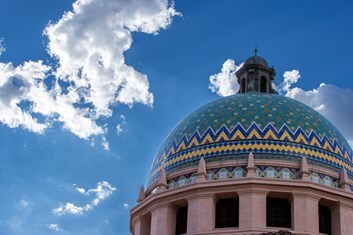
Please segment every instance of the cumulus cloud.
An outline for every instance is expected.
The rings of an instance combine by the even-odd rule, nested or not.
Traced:
[[[301,76],[299,72],[299,70],[294,70],[296,69],[289,71],[285,71],[283,75],[283,81],[278,87],[279,92],[283,93],[288,92],[293,84],[297,83]]]
[[[93,196],[93,198],[90,203],[86,204],[82,206],[78,206],[70,202],[64,203],[66,204],[62,204],[57,208],[53,209],[52,212],[56,215],[63,215],[68,214],[79,215],[83,215],[84,213],[89,211],[100,204],[101,202],[102,201],[110,197],[117,189],[111,185],[106,181],[102,181],[97,183],[97,187],[92,189],[86,189],[78,187],[75,188],[77,192],[85,196]]]
[[[322,114],[332,122],[341,132],[348,140],[353,147],[353,125],[352,121],[353,111],[353,91],[350,89],[344,89],[337,87],[333,85],[321,83],[319,87],[311,90],[306,91],[301,88],[297,87],[289,87],[285,95],[288,97],[298,100],[310,106]]]
[[[46,76],[46,73],[50,70],[49,66],[43,65],[42,61],[35,62],[29,61],[19,66],[15,67],[10,63],[5,64],[0,62],[0,122],[1,122],[12,128],[20,126],[31,131],[39,133],[43,133],[44,129],[48,127],[48,123],[38,121],[36,117],[30,113],[34,112],[37,113],[46,104],[47,100],[41,100],[41,98],[49,98],[47,97],[41,97],[47,95],[48,93],[43,82]],[[25,101],[34,102],[32,110],[25,109],[19,105]]]
[[[36,133],[43,133],[45,129],[49,127],[53,121],[58,121],[63,123],[64,127],[81,138],[87,138],[92,135],[103,134],[103,129],[96,124],[89,116],[89,109],[76,107],[73,105],[78,102],[79,98],[76,92],[70,92],[63,94],[62,88],[56,83],[50,91],[44,81],[47,76],[46,74],[50,71],[50,67],[45,65],[40,61],[35,62],[29,61],[20,66],[14,67],[11,62],[6,64],[0,63],[0,107],[2,111],[0,114],[0,121],[8,126],[12,128],[17,127],[21,127]]]
[[[0,57],[6,50],[5,42],[4,38],[0,38]]]
[[[124,53],[132,46],[132,32],[141,32],[151,34],[158,34],[159,30],[167,28],[171,23],[173,17],[178,14],[172,5],[165,0],[133,0],[129,1],[121,0],[112,1],[108,0],[76,0],[71,11],[66,12],[58,22],[50,22],[44,30],[43,34],[48,38],[47,51],[56,63],[51,67],[44,65],[42,61],[28,61],[16,67],[11,63],[0,63],[0,107],[2,111],[0,115],[0,122],[12,128],[21,127],[33,132],[42,133],[54,122],[61,122],[64,128],[70,131],[79,137],[86,139],[93,136],[105,134],[104,125],[97,124],[100,118],[106,118],[112,116],[112,108],[120,103],[132,106],[137,103],[153,106],[153,95],[149,90],[149,83],[146,75],[141,73],[125,63]],[[102,139],[102,146],[108,150],[109,146],[106,139]]]
[[[129,208],[129,204],[125,203],[123,203],[123,205],[124,209],[128,209]]]
[[[61,226],[58,224],[47,224],[47,226],[46,224],[47,228],[53,231],[57,232],[62,231]]]
[[[216,92],[218,95],[223,96],[227,96],[232,95],[238,92],[239,88],[239,84],[238,84],[236,75],[236,71],[242,67],[243,63],[239,65],[235,64],[234,60],[230,59],[226,60],[228,61],[225,61],[222,67],[221,72],[210,76],[209,81],[210,81],[209,88],[212,92]]]

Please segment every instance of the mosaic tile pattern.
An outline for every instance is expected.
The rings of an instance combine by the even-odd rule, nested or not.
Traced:
[[[329,176],[314,172],[310,174],[310,180],[315,183],[321,184],[326,186],[338,188],[339,186],[339,179],[334,178]]]
[[[221,180],[235,178],[241,178],[246,176],[246,172],[245,167],[228,167],[224,168],[217,168],[209,170],[207,170],[207,179],[210,180]]]
[[[290,180],[300,180],[300,169],[290,168],[286,168],[267,166],[256,166],[256,176],[264,178],[272,178]],[[232,179],[238,179],[246,177],[246,168],[243,166],[233,167],[216,168],[207,170],[207,180],[210,181]],[[311,172],[309,177],[312,182],[330,187],[339,188],[339,179],[315,172]],[[196,172],[184,175],[183,175],[170,179],[167,183],[169,189],[195,183],[197,178],[197,173]],[[353,186],[350,185],[351,190],[353,191]]]
[[[349,185],[350,190],[353,192],[353,186],[351,185]]]
[[[201,157],[205,158],[207,162],[240,159],[250,152],[261,158],[274,159],[280,156],[289,156],[300,159],[303,155],[314,162],[325,164],[338,169],[345,167],[352,177],[352,150],[347,142],[341,134],[327,119],[311,108],[295,100],[274,94],[256,93],[245,93],[222,98],[207,104],[195,111],[182,121],[171,133],[165,141],[156,155],[152,165],[149,180],[149,185],[157,179],[161,168],[165,168],[168,173],[196,164]]]
[[[273,178],[279,178],[289,180],[296,180],[300,179],[300,170],[298,169],[286,168],[274,167],[262,166],[258,166],[256,170],[256,173],[258,177]]]

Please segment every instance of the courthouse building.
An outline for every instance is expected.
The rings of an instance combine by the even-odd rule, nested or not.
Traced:
[[[293,234],[321,234],[348,235],[353,234],[353,179],[352,149],[342,135],[332,123],[313,109],[298,101],[279,95],[272,86],[275,75],[275,69],[269,66],[265,59],[255,54],[246,60],[242,68],[236,72],[240,88],[236,95],[221,98],[206,104],[189,115],[172,131],[160,148],[153,161],[146,189],[141,186],[137,205],[131,209],[130,226],[132,235],[171,235],[256,234],[276,232],[286,230]]]

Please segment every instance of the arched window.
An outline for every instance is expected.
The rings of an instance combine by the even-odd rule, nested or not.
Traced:
[[[282,198],[267,198],[266,207],[266,223],[268,227],[276,227],[291,228],[291,206],[290,202],[286,199]]]
[[[241,81],[241,93],[245,93],[246,91],[246,83],[245,78],[242,78]]]
[[[216,219],[215,224],[216,228],[234,227],[238,227],[239,225],[239,199],[237,198],[230,198],[226,199],[219,199],[217,203],[216,204]]]
[[[262,92],[266,93],[267,91],[267,83],[266,78],[262,76],[261,78],[260,76],[260,92]]]
[[[188,206],[182,206],[184,207],[180,207],[177,212],[176,225],[176,230],[175,234],[177,235],[184,234],[187,232],[187,222]]]
[[[329,207],[321,205],[319,205],[319,232],[323,234],[326,234],[331,235],[331,211]]]

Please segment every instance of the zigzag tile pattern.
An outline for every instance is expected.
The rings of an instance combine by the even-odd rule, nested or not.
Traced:
[[[337,129],[325,118],[313,109],[297,101],[279,95],[255,93],[241,94],[219,99],[200,108],[190,115],[176,127],[166,140],[155,157],[150,173],[149,184],[153,183],[158,176],[161,168],[165,168],[167,172],[178,170],[188,166],[197,164],[198,160],[203,157],[208,161],[222,161],[242,158],[250,152],[269,159],[276,159],[280,156],[288,156],[300,159],[303,155],[314,162],[323,163],[338,169],[345,167],[352,176],[352,150],[347,142]]]

